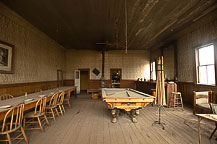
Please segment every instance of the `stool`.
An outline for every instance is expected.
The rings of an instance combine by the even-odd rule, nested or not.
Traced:
[[[171,99],[170,100],[172,103],[173,108],[175,109],[177,107],[181,107],[182,109],[183,110],[184,110],[183,105],[182,97],[180,92],[172,92],[172,96],[173,95]]]

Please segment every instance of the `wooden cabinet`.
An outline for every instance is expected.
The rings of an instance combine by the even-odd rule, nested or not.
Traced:
[[[170,99],[173,97],[172,92],[177,92],[177,84],[175,83],[167,83],[166,88],[166,93],[167,107],[171,107],[173,105],[173,101],[172,103]]]
[[[137,81],[136,81],[135,80],[136,86],[136,90],[152,95],[152,89],[156,89],[156,83],[154,82]],[[170,107],[171,105],[169,101],[172,96],[172,92],[177,92],[177,84],[175,83],[165,83],[165,90],[166,98],[167,106]]]
[[[136,90],[146,93],[152,95],[152,90],[150,89],[156,89],[156,83],[155,82],[151,82],[139,81],[135,81],[136,85]]]

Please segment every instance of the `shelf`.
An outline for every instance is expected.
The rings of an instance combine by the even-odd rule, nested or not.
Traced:
[[[120,85],[120,83],[111,83],[114,85]]]

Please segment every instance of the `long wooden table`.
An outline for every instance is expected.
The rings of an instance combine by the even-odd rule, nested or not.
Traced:
[[[2,101],[0,101],[0,107],[3,106],[9,105],[14,106],[24,102],[25,103],[25,107],[24,111],[34,108],[37,101],[39,99],[43,96],[47,96],[47,101],[50,101],[51,97],[54,93],[65,91],[71,90],[70,91],[72,92],[73,90],[76,94],[76,87],[74,86],[69,86],[65,87],[61,87],[47,90],[35,93],[29,94],[28,93],[27,97],[24,95],[10,99]],[[6,113],[10,108],[0,108],[0,121],[3,120]],[[34,99],[31,101],[24,101],[27,99]]]
[[[196,115],[198,118],[198,132],[199,144],[201,144],[201,140],[200,127],[200,123],[201,119],[205,119],[209,121],[217,123],[217,115],[215,114],[196,114]]]

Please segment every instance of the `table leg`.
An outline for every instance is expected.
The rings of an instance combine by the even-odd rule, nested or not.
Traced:
[[[77,97],[77,89],[75,87],[74,93],[76,99]]]
[[[120,110],[114,109],[111,110],[112,115],[113,119],[112,117],[112,123],[116,123],[117,121],[117,116],[119,112],[118,111]]]
[[[135,114],[138,116],[140,113],[138,108],[136,111],[135,109]]]
[[[198,132],[199,144],[201,144],[201,140],[200,127],[200,123],[201,119],[202,118],[198,117]]]
[[[130,112],[130,116],[131,118],[133,123],[137,123],[137,119],[136,118],[137,114],[138,114],[140,113],[136,110],[131,110]]]

